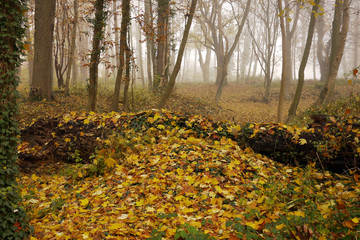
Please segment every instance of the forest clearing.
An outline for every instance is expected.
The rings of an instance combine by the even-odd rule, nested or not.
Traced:
[[[344,0],[187,0],[0,0],[0,240],[81,239],[172,239],[187,240],[198,239],[261,240],[360,240],[360,33],[360,1]]]

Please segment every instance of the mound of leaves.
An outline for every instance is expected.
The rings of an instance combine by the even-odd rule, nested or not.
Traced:
[[[191,136],[216,141],[224,137],[236,141],[241,148],[251,147],[254,151],[263,154],[279,162],[296,166],[304,166],[314,161],[319,169],[341,173],[350,169],[358,169],[360,165],[359,155],[360,151],[360,119],[353,117],[335,117],[327,116],[325,120],[319,124],[314,123],[310,126],[301,128],[280,124],[246,124],[241,126],[223,122],[218,122],[201,116],[153,110],[132,114],[107,113],[99,115],[92,113],[79,113],[75,112],[54,118],[43,118],[21,131],[21,137],[22,143],[19,147],[19,153],[20,165],[24,171],[31,171],[39,162],[60,161],[73,163],[78,162],[91,163],[91,157],[99,150],[103,148],[104,142],[114,133],[121,134],[131,130],[140,134],[145,132],[155,131],[154,138],[157,142],[161,137],[157,131],[164,130],[168,132],[177,131],[184,138]]]
[[[89,115],[81,121],[98,122],[98,126],[116,128],[121,131],[112,132],[93,156],[91,164],[76,164],[63,173],[50,176],[26,175],[20,178],[25,206],[32,219],[33,230],[31,239],[213,239],[355,239],[359,237],[360,225],[360,175],[356,174],[345,176],[318,172],[312,164],[304,168],[285,166],[254,152],[249,148],[241,149],[236,141],[221,135],[235,131],[227,125],[212,125],[201,117],[184,118],[167,112],[146,112],[131,116],[113,114],[100,117]],[[103,169],[102,174],[93,174],[95,169]]]
[[[110,113],[97,115],[93,113],[81,113],[73,112],[62,116],[54,117],[40,118],[31,125],[21,131],[21,139],[22,143],[19,147],[19,155],[20,165],[25,171],[32,167],[37,167],[35,163],[50,161],[60,161],[73,163],[78,162],[89,163],[96,150],[102,148],[104,142],[112,132],[121,133],[130,129],[140,133],[152,128],[169,130],[177,129],[181,133],[187,135],[189,131],[197,137],[204,138],[218,139],[231,133],[239,132],[240,128],[226,123],[216,122],[204,117],[177,113],[177,114],[166,111],[145,111],[135,114],[128,114]],[[154,137],[158,139],[159,135]]]

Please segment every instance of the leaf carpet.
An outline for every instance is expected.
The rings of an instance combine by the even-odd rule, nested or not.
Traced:
[[[56,173],[52,175],[24,174],[19,180],[24,198],[24,204],[30,215],[33,228],[31,239],[245,239],[355,239],[359,237],[360,229],[360,175],[353,173],[346,176],[320,172],[311,164],[304,168],[285,166],[253,152],[250,148],[242,149],[232,139],[225,137],[225,132],[236,132],[240,130],[229,124],[220,124],[198,116],[186,117],[165,112],[146,112],[125,118],[117,114],[89,115],[81,120],[90,123],[94,121],[101,125],[112,124],[120,129],[105,139],[99,139],[104,147],[97,149],[92,157],[92,163],[71,165],[72,174]],[[74,120],[79,116],[75,114],[65,116],[67,121]]]

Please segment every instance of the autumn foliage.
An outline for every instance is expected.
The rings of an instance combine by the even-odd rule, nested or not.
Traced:
[[[344,176],[318,170],[313,162],[304,167],[283,165],[253,151],[250,147],[242,146],[239,139],[245,135],[244,128],[230,123],[216,122],[202,116],[188,115],[164,111],[146,111],[135,114],[120,114],[116,113],[98,114],[72,113],[53,119],[54,131],[45,133],[52,137],[37,147],[24,141],[19,149],[20,154],[38,152],[40,157],[20,161],[44,161],[52,145],[59,147],[57,154],[63,149],[68,149],[68,156],[62,156],[64,160],[77,163],[54,175],[25,175],[21,178],[22,188],[26,209],[30,212],[34,229],[32,239],[64,239],[68,238],[85,239],[278,239],[355,239],[360,231],[360,175],[353,171]],[[75,148],[86,133],[97,142],[92,154],[82,155]],[[270,131],[268,127],[252,125],[246,128],[253,131],[248,139],[254,138],[262,131]],[[296,142],[305,144],[300,135]]]

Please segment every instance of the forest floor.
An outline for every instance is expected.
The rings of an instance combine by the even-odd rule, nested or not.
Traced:
[[[246,84],[239,84],[231,83],[225,87],[219,104],[215,103],[215,96],[217,88],[214,83],[185,83],[179,84],[175,87],[175,92],[169,100],[166,108],[171,111],[195,114],[209,117],[217,121],[228,121],[240,124],[248,122],[276,122],[278,108],[278,98],[280,90],[279,84],[275,83],[270,92],[270,99],[268,103],[263,102],[264,89],[261,83]],[[25,86],[20,89],[23,99],[20,105],[20,122],[25,125],[31,123],[40,117],[49,116],[54,116],[67,113],[74,111],[80,112],[86,110],[87,99],[86,90],[80,87],[73,89],[70,99],[61,91],[56,91],[55,94],[56,101],[50,102],[35,102],[31,103],[26,100],[26,94],[28,90]],[[150,94],[145,90],[136,88],[133,93],[130,93],[132,113],[144,110],[154,109],[159,99],[159,98]],[[298,109],[298,113],[302,113],[313,105],[319,95],[321,88],[319,83],[310,81],[305,84],[300,103]],[[348,85],[347,82],[343,81],[337,84],[334,99],[347,98],[352,94],[360,93],[360,84]],[[101,113],[111,111],[110,106],[112,95],[112,91],[107,88],[100,87],[98,98],[97,112]],[[296,86],[293,82],[290,92],[291,99],[285,101],[284,110],[284,114],[286,117]]]
[[[55,102],[26,102],[26,88],[19,89],[24,98],[20,105],[20,122],[24,139],[19,148],[20,155],[30,159],[41,159],[20,175],[19,179],[25,207],[29,214],[32,227],[30,239],[257,239],[360,239],[360,176],[355,170],[343,175],[318,170],[313,163],[305,167],[298,167],[283,165],[255,152],[250,147],[242,148],[230,136],[238,136],[244,123],[276,122],[278,86],[273,87],[269,104],[262,102],[263,89],[261,84],[246,85],[229,84],[224,90],[220,104],[216,106],[214,99],[216,88],[213,84],[179,84],[173,97],[169,100],[168,111],[152,111],[157,102],[157,98],[143,90],[136,90],[130,97],[135,100],[131,105],[134,113],[110,113],[111,91],[102,88],[99,92],[97,113],[84,113],[87,97],[83,88],[73,89],[71,97],[55,91]],[[345,98],[334,107],[333,114],[342,115],[350,111],[358,118],[360,101],[360,86],[343,83],[336,87],[335,99]],[[313,104],[321,88],[314,82],[306,84],[299,111],[304,111]],[[310,120],[307,113],[295,122],[299,128],[276,125],[297,134]],[[262,128],[250,123],[247,130],[254,134]],[[81,149],[88,145],[94,151],[83,157]],[[359,132],[355,128],[353,141],[357,147]],[[352,92],[357,104],[348,100]],[[285,114],[291,101],[287,101],[284,110]],[[114,130],[115,134],[108,133],[107,126]],[[322,109],[311,111],[323,113]],[[29,127],[32,123],[36,123],[33,128]],[[37,121],[47,116],[52,117]],[[215,121],[229,121],[221,123]]]

